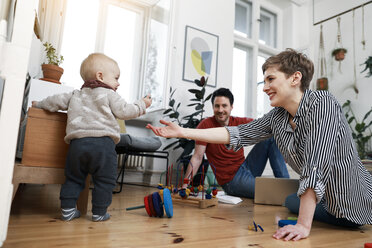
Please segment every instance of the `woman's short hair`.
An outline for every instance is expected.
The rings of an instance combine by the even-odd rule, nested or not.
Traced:
[[[314,71],[314,65],[310,58],[309,60],[305,54],[298,52],[293,49],[287,48],[286,50],[276,55],[269,57],[262,66],[263,74],[270,67],[277,67],[278,70],[284,73],[288,77],[292,75],[297,71],[301,72],[302,76],[301,83],[301,90],[303,91],[309,88],[310,83],[313,77]]]

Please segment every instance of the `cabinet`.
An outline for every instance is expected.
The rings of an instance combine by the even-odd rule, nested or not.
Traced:
[[[26,166],[57,168],[64,168],[68,149],[68,145],[64,142],[64,138],[66,131],[67,114],[58,112],[54,113],[44,110],[36,108],[29,108],[24,143],[22,160],[22,164]]]
[[[68,86],[54,83],[37,79],[31,79],[30,82],[27,104],[27,108],[31,107],[32,103],[32,101],[39,101],[49,96],[56,94],[64,93],[73,91],[75,89],[72,87]]]
[[[23,103],[23,112],[26,112],[31,106],[33,101],[38,101],[42,100],[47,97],[55,94],[59,94],[73,91],[75,89],[72,87],[53,83],[37,79],[30,79],[29,85],[25,91],[25,97]],[[27,122],[27,118],[21,122],[21,124],[19,132],[17,148],[16,157],[18,158],[22,158],[23,147],[24,143],[25,129]]]
[[[22,162],[15,165],[13,179],[14,190],[13,199],[20,183],[51,184],[63,184],[65,180],[64,170],[68,146],[64,141],[67,117],[66,113],[53,113],[40,109],[34,108],[30,108],[28,112],[28,116],[24,141],[24,146]],[[80,195],[77,205],[82,214],[86,214],[88,201],[90,177],[88,177],[85,184],[85,188]]]

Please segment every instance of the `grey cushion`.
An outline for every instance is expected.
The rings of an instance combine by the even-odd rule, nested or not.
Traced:
[[[149,152],[158,150],[161,146],[162,144],[159,138],[160,137],[139,137],[133,136],[129,134],[121,134],[121,138],[119,143],[116,146],[117,150],[125,149],[131,151],[145,152]]]

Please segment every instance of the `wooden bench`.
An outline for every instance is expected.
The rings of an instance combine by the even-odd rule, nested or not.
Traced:
[[[66,126],[67,114],[58,112],[53,113],[40,109],[34,108],[30,108],[28,112],[28,116],[21,163],[15,163],[13,179],[14,190],[13,199],[20,183],[49,184],[63,184],[65,180],[64,170],[68,146],[64,141]],[[88,176],[85,184],[85,188],[81,193],[77,203],[77,207],[84,216],[87,212],[87,208],[89,191],[90,176]]]

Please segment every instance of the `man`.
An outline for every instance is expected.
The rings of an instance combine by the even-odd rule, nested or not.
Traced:
[[[227,149],[224,144],[214,144],[196,141],[195,149],[185,174],[185,178],[193,178],[197,172],[202,162],[204,153],[205,153],[218,182],[227,194],[241,197],[254,198],[255,177],[262,176],[268,157],[275,177],[289,178],[285,162],[273,138],[270,138],[255,145],[245,159],[243,148],[236,152]],[[219,88],[213,94],[211,99],[213,107],[214,116],[205,119],[198,125],[198,129],[229,126],[236,126],[250,122],[254,119],[248,118],[243,118],[231,116],[231,112],[233,108],[234,97],[230,90],[226,88]],[[187,188],[187,183],[182,186]]]

